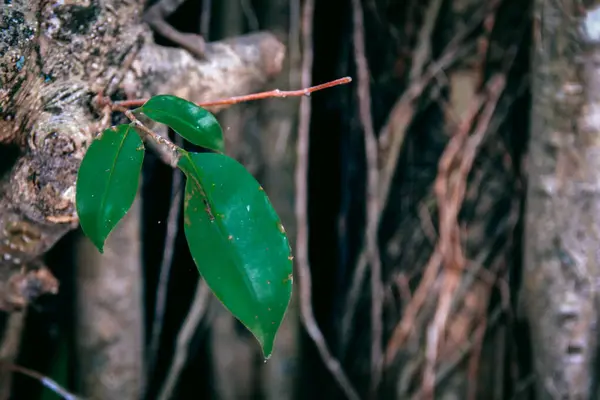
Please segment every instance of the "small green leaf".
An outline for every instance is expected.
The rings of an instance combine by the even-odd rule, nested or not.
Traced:
[[[193,103],[175,96],[167,95],[159,95],[153,97],[146,102],[139,110],[152,120],[167,125],[184,138],[194,144],[212,150],[220,152],[224,152],[224,144],[223,133],[221,127],[213,114]]]
[[[139,136],[130,125],[120,125],[115,128],[105,130],[100,136],[91,143],[82,161],[78,174],[76,189],[76,206],[82,230],[92,241],[101,253],[106,239],[112,230],[125,215],[131,206],[136,196],[144,154],[144,146]]]
[[[183,153],[178,166],[186,175],[184,214],[184,229],[191,253],[200,273],[216,296],[232,314],[248,328],[260,343],[265,358],[269,358],[272,352],[274,340],[290,300],[292,288],[292,257],[288,240],[282,225],[265,192],[251,174],[238,162],[224,155],[212,153]]]

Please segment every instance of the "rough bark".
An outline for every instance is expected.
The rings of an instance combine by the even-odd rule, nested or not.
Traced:
[[[0,307],[4,309],[18,308],[41,293],[56,290],[56,284],[48,270],[39,270],[33,263],[67,232],[77,226],[78,221],[74,205],[76,173],[86,148],[97,131],[101,116],[94,106],[94,98],[100,91],[109,96],[115,95],[121,86],[129,96],[147,96],[161,92],[174,94],[196,101],[242,94],[255,89],[280,70],[284,48],[271,34],[260,33],[206,46],[206,59],[199,61],[183,50],[153,45],[149,30],[141,21],[143,1],[119,0],[93,0],[77,2],[16,0],[0,5],[0,141],[20,146],[22,154],[0,185]]]
[[[96,2],[77,4],[18,0],[0,7],[0,39],[2,72],[0,70],[0,137],[2,141],[16,144],[21,148],[22,156],[2,180],[0,192],[0,307],[5,309],[23,305],[26,301],[47,290],[50,274],[27,273],[28,268],[37,269],[30,264],[48,249],[69,230],[77,226],[74,204],[74,185],[78,165],[94,132],[94,122],[98,119],[89,106],[93,94],[108,87],[114,91],[114,81],[118,79],[124,61],[139,48],[143,25],[135,23],[142,5],[117,0],[101,6]],[[10,285],[15,279],[20,281],[18,285]]]
[[[600,8],[598,2],[537,0],[535,4],[532,129],[527,166],[529,178],[527,197],[524,270],[522,300],[530,323],[536,381],[536,394],[539,399],[554,398],[587,399],[597,397],[598,286],[597,281],[600,271],[600,179],[600,72],[598,68],[600,57]]]

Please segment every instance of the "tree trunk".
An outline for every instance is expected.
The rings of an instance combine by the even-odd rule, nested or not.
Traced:
[[[600,142],[595,138],[600,132],[600,71],[597,66],[600,55],[600,7],[593,2],[537,0],[535,4],[533,79],[532,95],[533,99],[531,138],[527,163],[528,177],[523,287],[523,301],[531,329],[537,398],[556,398],[585,399],[598,397],[597,364],[598,319],[599,303],[597,281],[600,275],[600,179]]]
[[[81,383],[79,391],[83,396],[101,399],[139,399],[143,383],[143,350],[144,336],[143,327],[141,243],[140,239],[141,219],[140,221],[141,207],[139,197],[124,218],[107,239],[104,254],[100,254],[88,238],[82,238],[78,246],[76,287],[77,293],[76,330],[77,350],[81,367],[79,372]]]

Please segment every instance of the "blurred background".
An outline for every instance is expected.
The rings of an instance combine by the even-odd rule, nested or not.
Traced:
[[[118,330],[138,322],[145,333],[144,350],[152,359],[144,374],[145,399],[411,399],[430,398],[433,388],[438,399],[533,399],[530,341],[526,324],[516,315],[521,272],[524,186],[522,160],[528,138],[531,102],[529,84],[533,1],[518,0],[363,0],[315,1],[313,8],[298,0],[186,0],[167,20],[179,31],[201,34],[210,42],[258,31],[270,31],[287,47],[283,70],[264,89],[290,90],[350,76],[352,83],[315,93],[309,98],[275,98],[231,106],[217,115],[226,135],[228,154],[242,162],[266,189],[296,249],[299,224],[309,229],[307,264],[301,256],[295,267],[311,269],[312,299],[303,294],[297,268],[293,300],[277,339],[273,357],[265,363],[255,339],[203,287],[188,251],[181,223],[181,178],[149,151],[146,156],[140,200],[126,224],[141,226],[140,237],[142,273],[122,271],[118,278],[143,294],[143,303]],[[93,304],[83,305],[95,279],[77,272],[99,257],[78,230],[67,235],[46,257],[61,286],[59,295],[42,297],[28,308],[15,364],[40,372],[76,393],[85,393],[85,382],[80,373],[82,355],[75,344],[82,333],[77,323]],[[61,397],[22,374],[13,374],[11,399],[57,399]],[[294,207],[298,198],[297,179],[307,179],[307,216],[298,220]],[[457,247],[464,262],[457,274],[445,273],[447,252]],[[310,141],[307,165],[297,161],[298,139]],[[100,348],[90,350],[100,366],[120,354],[103,355]],[[157,293],[167,294],[164,312],[156,312]],[[314,318],[301,319],[302,306],[311,305]],[[155,40],[164,46],[178,46],[156,33]],[[0,319],[7,333],[11,328],[11,319],[5,314]],[[323,333],[309,335],[302,321]],[[99,292],[95,301],[118,301]],[[115,371],[114,380],[126,377],[131,371]]]

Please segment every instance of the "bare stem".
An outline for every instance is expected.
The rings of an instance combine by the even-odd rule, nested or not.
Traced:
[[[299,293],[301,320],[309,336],[314,343],[325,366],[332,375],[348,400],[359,400],[360,396],[345,373],[340,363],[331,352],[315,318],[312,306],[312,280],[308,254],[309,250],[308,246],[309,228],[307,211],[308,207],[308,170],[311,103],[309,98],[303,97],[300,103],[297,146],[296,150],[297,160],[295,174],[296,195],[295,212],[297,223],[296,256],[296,269],[299,279]],[[303,56],[301,74],[302,85],[309,85],[312,79],[313,50],[312,46],[313,40],[312,29],[314,6],[314,0],[308,0],[303,3],[302,20]]]
[[[211,107],[238,104],[244,102],[259,100],[270,98],[278,98],[295,97],[308,96],[314,92],[340,85],[350,83],[353,79],[349,77],[344,77],[339,79],[318,85],[297,90],[289,91],[282,91],[278,89],[241,96],[237,96],[208,102],[197,103],[199,107]],[[149,99],[134,99],[132,100],[117,101],[113,103],[116,106],[125,108],[142,106]]]
[[[112,111],[122,112],[135,126],[137,132],[141,135],[142,139],[156,150],[157,154],[161,157],[162,161],[174,168],[177,166],[181,153],[181,149],[166,138],[154,132],[143,124],[133,113],[129,108],[142,106],[148,99],[138,99],[113,102],[99,94],[98,99],[98,104],[104,108],[108,108]],[[351,77],[344,77],[318,85],[297,90],[289,91],[282,91],[278,89],[270,91],[251,94],[243,96],[237,96],[210,102],[198,103],[198,106],[205,107],[219,106],[236,104],[244,102],[272,98],[279,98],[309,96],[314,92],[352,82]]]
[[[148,128],[128,109],[114,104],[111,106],[113,111],[118,111],[123,112],[128,119],[134,124],[137,131],[147,143],[150,142],[154,147],[158,147],[161,151],[156,152],[161,155],[162,161],[174,168],[177,166],[181,153],[181,149],[169,140]]]
[[[371,271],[371,397],[376,397],[382,371],[382,347],[383,323],[382,319],[383,307],[383,295],[384,291],[382,279],[380,252],[378,245],[378,230],[380,210],[378,161],[379,157],[377,140],[373,125],[373,121],[370,107],[371,103],[369,80],[370,73],[366,55],[365,43],[364,20],[362,6],[359,0],[352,0],[354,28],[353,36],[354,42],[354,57],[357,68],[358,82],[359,116],[364,132],[365,153],[367,169],[366,190],[366,231],[365,236],[368,259]]]

